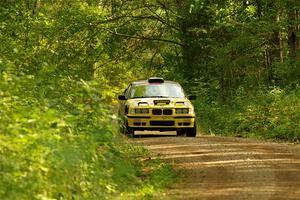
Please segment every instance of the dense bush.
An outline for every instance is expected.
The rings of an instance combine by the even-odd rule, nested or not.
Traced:
[[[300,94],[299,90],[287,93],[283,90],[278,88],[271,88],[270,90],[262,89],[258,91],[253,95],[240,94],[236,95],[230,103],[224,105],[216,102],[211,102],[207,103],[198,101],[196,105],[199,115],[199,121],[203,129],[207,132],[216,134],[231,135],[245,137],[269,138],[294,141],[299,141],[300,137]]]
[[[99,84],[95,82],[74,81],[67,79],[48,80],[47,84],[41,84],[45,79],[40,79],[36,77],[23,75],[16,75],[3,72],[0,78],[0,112],[0,199],[118,199],[121,195],[125,198],[141,198],[147,196],[151,197],[159,187],[167,182],[172,175],[167,166],[154,162],[142,162],[142,158],[149,153],[140,147],[134,147],[126,143],[114,130],[112,122],[115,118],[111,111],[110,107],[104,105]],[[157,173],[167,178],[162,181],[154,181]],[[153,168],[145,174],[143,168]]]
[[[167,182],[172,174],[167,166],[157,161],[142,162],[144,155],[150,156],[143,148],[130,146],[124,138],[115,131],[116,127],[114,111],[117,103],[116,96],[136,74],[142,75],[139,67],[133,67],[137,59],[122,55],[130,52],[134,55],[133,45],[123,44],[122,39],[115,38],[108,30],[115,26],[108,3],[101,1],[30,1],[0,1],[0,109],[0,199],[119,199],[151,197],[159,187]]]

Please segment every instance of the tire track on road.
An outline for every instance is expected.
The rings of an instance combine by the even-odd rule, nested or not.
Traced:
[[[236,200],[249,199],[261,200],[300,199],[300,146],[291,144],[282,144],[258,141],[259,140],[224,137],[201,136],[196,138],[172,137],[137,138],[130,140],[135,143],[143,145],[167,162],[172,163],[178,175],[182,177],[182,181],[171,186],[167,193],[166,199],[221,199],[232,199]]]

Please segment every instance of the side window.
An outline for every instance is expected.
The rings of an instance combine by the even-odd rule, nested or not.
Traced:
[[[132,85],[130,84],[124,92],[124,94],[128,100],[129,96],[130,98],[131,88],[132,90]]]

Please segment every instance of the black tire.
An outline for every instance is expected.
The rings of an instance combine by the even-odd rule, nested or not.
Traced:
[[[127,124],[127,122],[125,122],[123,126],[123,134],[128,135],[130,135],[132,131],[130,129]]]
[[[124,119],[119,119],[119,132],[122,134],[129,135],[130,133],[130,128],[129,130],[127,119],[123,118]]]
[[[129,127],[128,128],[128,124],[127,119],[124,123],[123,128],[123,134],[124,134],[128,137],[134,137],[134,129],[133,129]]]
[[[186,131],[186,136],[189,137],[196,137],[197,131],[197,126],[195,121],[194,126],[193,128],[188,128]]]
[[[184,129],[180,129],[175,132],[177,132],[177,136],[184,136],[186,134],[186,130]]]

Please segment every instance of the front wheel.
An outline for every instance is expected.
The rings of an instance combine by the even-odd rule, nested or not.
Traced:
[[[119,132],[126,135],[131,135],[133,131],[128,127],[128,123],[126,118],[122,118],[124,119],[120,119],[119,122]]]
[[[197,126],[195,121],[194,126],[193,128],[188,128],[186,131],[186,136],[189,137],[196,137],[197,131]]]

